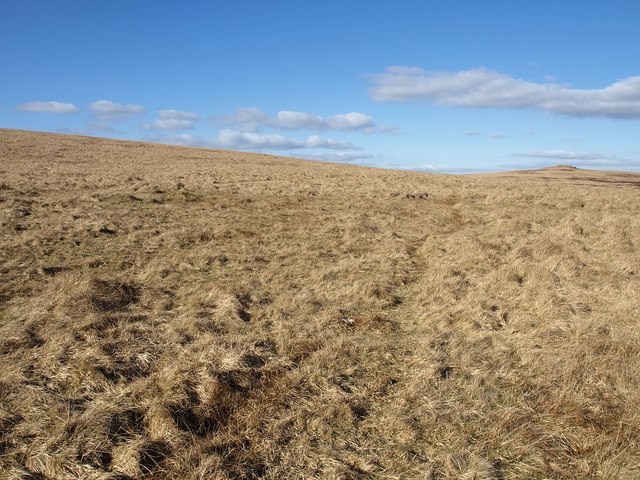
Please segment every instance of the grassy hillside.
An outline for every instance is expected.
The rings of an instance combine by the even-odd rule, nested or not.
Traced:
[[[236,479],[271,478],[397,479],[640,478],[640,175],[559,168],[509,174],[453,176],[352,167],[261,155],[16,131],[0,130],[0,477],[18,479]]]

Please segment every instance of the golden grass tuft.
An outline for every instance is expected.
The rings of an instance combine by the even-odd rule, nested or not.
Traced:
[[[565,167],[537,171],[471,176],[436,175],[318,163],[271,156],[4,130],[0,134],[0,477],[15,479],[227,479],[250,478],[623,479],[640,477],[640,203],[638,174],[586,171]]]

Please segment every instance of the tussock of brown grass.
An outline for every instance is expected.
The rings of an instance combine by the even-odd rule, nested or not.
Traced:
[[[640,308],[640,175],[560,168],[512,174],[461,177],[349,167],[267,156],[0,130],[0,477],[13,479],[250,478],[430,478],[434,479],[581,478],[623,479],[640,477],[640,334],[637,327]]]

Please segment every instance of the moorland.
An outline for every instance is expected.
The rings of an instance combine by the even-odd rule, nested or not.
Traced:
[[[359,167],[256,154],[1,129],[0,134],[0,477],[15,479],[250,479],[254,478],[381,479],[640,479],[640,174],[583,170],[565,166],[530,171],[476,175],[450,175]]]

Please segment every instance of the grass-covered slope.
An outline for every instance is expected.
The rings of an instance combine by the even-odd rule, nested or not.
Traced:
[[[638,478],[640,469],[640,176],[566,169],[483,176],[448,176],[352,167],[260,155],[0,130],[0,478],[34,479],[430,478],[434,479],[599,478]]]

